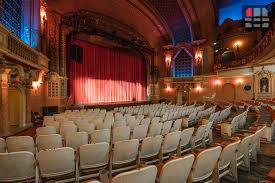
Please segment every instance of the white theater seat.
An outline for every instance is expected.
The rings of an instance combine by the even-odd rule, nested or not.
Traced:
[[[222,149],[220,146],[216,146],[216,147],[209,148],[202,151],[197,155],[192,167],[192,169],[188,179],[188,182],[198,182],[202,181],[203,182],[208,182],[205,180],[213,179],[213,172],[219,157]]]
[[[114,183],[155,183],[157,172],[157,167],[152,165],[146,167],[134,170],[127,172],[122,173],[114,177],[111,182]]]
[[[131,140],[132,139],[137,139],[141,140],[145,138],[146,138],[148,130],[148,126],[144,124],[145,125],[141,125],[135,126],[133,132]]]
[[[164,135],[168,134],[169,133],[172,126],[173,121],[167,121],[163,123],[161,134]]]
[[[137,157],[139,144],[139,140],[135,139],[130,139],[132,140],[127,140],[121,141],[114,143],[114,147],[112,155],[112,166],[113,172],[123,171],[126,170],[131,169],[136,166]],[[132,163],[134,165],[128,165]]]
[[[163,123],[155,123],[151,125],[150,126],[149,131],[147,136],[150,137],[160,135],[162,130]]]
[[[207,126],[209,125],[206,124],[204,125],[199,126],[195,133],[195,134],[191,139],[191,143],[190,141],[192,149],[202,146],[203,142],[203,140]]]
[[[158,123],[160,122],[160,117],[153,117],[151,121],[151,124]]]
[[[25,182],[34,182],[35,174],[35,159],[34,154],[30,152],[23,151],[21,152],[1,153],[0,154],[0,182],[11,182],[11,183],[24,181]]]
[[[233,176],[237,182],[238,177],[236,176],[234,171],[236,159],[236,151],[238,146],[240,142],[240,140],[237,140],[237,141],[227,144],[222,150],[218,163],[217,178],[219,179],[223,177],[228,174]],[[216,182],[219,182],[219,180],[216,180]]]
[[[120,126],[122,127],[117,127],[113,129],[113,143],[120,141],[127,140],[130,138],[130,127],[126,126]]]
[[[66,136],[65,141],[65,145],[66,147],[70,147],[74,149],[76,151],[81,145],[88,144],[88,136],[87,132],[73,132],[75,133],[71,133]]]
[[[41,135],[45,135],[56,134],[56,128],[53,126],[47,126],[43,127],[40,127],[36,129],[36,134],[37,136]]]
[[[164,165],[161,170],[159,177],[159,183],[184,183],[186,182],[191,169],[195,158],[193,154],[189,154],[189,155],[176,159],[169,161],[166,163]]]
[[[115,128],[118,127],[122,127],[127,125],[126,121],[124,120],[118,120],[120,121],[115,121],[113,124],[114,129]]]
[[[161,145],[162,145],[163,137],[162,135],[157,135],[159,136],[152,137],[148,137],[144,139],[143,140],[141,146],[140,155],[140,159],[143,161],[150,162],[148,163],[153,163],[159,160],[159,156]]]
[[[252,134],[247,136],[246,136],[243,138],[242,139],[238,146],[237,151],[236,162],[236,166],[240,168],[244,169],[248,171],[250,171],[250,154],[249,152],[252,141],[255,135],[256,134]],[[237,168],[236,169],[237,171]]]
[[[6,139],[0,138],[0,153],[2,153],[6,152],[6,144],[5,140]]]
[[[6,143],[8,152],[15,152],[24,151],[33,152],[31,153],[35,154],[35,146],[33,138],[29,136],[11,136],[6,139]]]
[[[38,152],[42,150],[50,149],[59,148],[63,147],[62,140],[62,139],[61,135],[57,134],[52,134],[48,135],[40,135],[36,137],[36,141],[37,149]]]
[[[176,122],[173,123],[172,129],[171,127],[170,132],[178,131],[182,131],[181,130],[182,119],[178,119],[174,121]]]
[[[163,144],[163,159],[165,159],[169,158],[169,153],[174,153],[178,150],[177,149],[179,146],[181,136],[181,132],[179,131],[175,131],[177,132],[172,132],[167,134],[164,139]]]
[[[181,147],[181,153],[187,152],[187,151],[191,150],[191,146],[190,142],[192,137],[192,135],[194,131],[194,127],[190,127],[192,128],[189,128],[182,130],[181,135],[180,145]]]
[[[73,149],[69,147],[62,147],[64,148],[60,148],[48,150],[43,150],[38,153],[37,156],[38,163],[39,167],[40,176],[42,179],[56,179],[57,176],[61,179],[66,179],[62,181],[65,182],[65,180],[70,181],[74,181],[75,179],[76,178],[72,175],[75,171],[75,160],[74,149]]]
[[[99,174],[99,170],[104,169],[106,169],[109,161],[109,144],[105,142],[100,143],[92,144],[87,144],[80,146],[79,151],[79,169],[78,167],[79,175],[79,179],[81,180],[93,177],[97,177]],[[82,172],[86,174],[82,176]]]
[[[150,124],[150,120],[152,119],[148,118],[145,118],[141,120],[140,124],[143,125],[144,124],[149,126]]]
[[[110,143],[111,134],[111,130],[109,129],[104,129],[100,130],[95,130],[91,135],[91,143],[95,143],[104,142]]]
[[[95,129],[95,125],[92,123],[85,123],[83,124],[79,124],[78,127],[79,132],[87,132],[89,135],[92,134],[92,133]]]
[[[60,134],[62,137],[63,138],[64,138],[68,135],[72,133],[77,132],[77,126],[75,125],[61,125],[60,130]]]
[[[42,124],[45,124],[43,125],[47,127],[48,126],[54,126],[56,128],[56,132],[59,133],[60,129],[60,122],[58,121],[46,121]]]

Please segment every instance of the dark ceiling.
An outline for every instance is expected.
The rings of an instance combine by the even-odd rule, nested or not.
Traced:
[[[160,14],[165,20],[170,28],[173,34],[173,44],[176,44],[180,42],[191,42],[192,40],[190,29],[183,14],[177,1],[178,0],[149,0],[153,6],[157,9]]]

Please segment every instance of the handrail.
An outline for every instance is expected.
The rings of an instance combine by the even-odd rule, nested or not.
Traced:
[[[7,38],[8,38],[8,48],[12,53],[17,55],[24,59],[32,62],[36,64],[38,64],[39,57],[39,53],[34,50],[33,48],[29,48],[29,46],[24,44],[23,42],[18,40],[19,39],[14,36],[15,35],[9,34]]]

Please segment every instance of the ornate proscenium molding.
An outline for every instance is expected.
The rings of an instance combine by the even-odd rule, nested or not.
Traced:
[[[140,51],[144,51],[153,54],[153,49],[149,45],[148,41],[139,33],[132,28],[118,21],[111,17],[96,13],[91,11],[85,10],[79,10],[78,12],[74,12],[68,13],[62,16],[62,20],[61,21],[62,25],[65,25],[73,29],[74,32],[79,33],[83,32],[92,35],[96,35],[101,36],[107,38],[116,42],[120,45],[124,47],[132,49],[136,49]]]

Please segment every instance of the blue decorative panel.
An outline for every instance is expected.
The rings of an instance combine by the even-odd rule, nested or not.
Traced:
[[[193,76],[193,57],[184,49],[182,49],[176,56],[174,59],[173,64],[173,76],[176,77]]]
[[[19,37],[21,36],[21,7],[22,1],[20,0],[2,0],[2,5],[1,18],[1,22],[8,28],[16,35]]]

